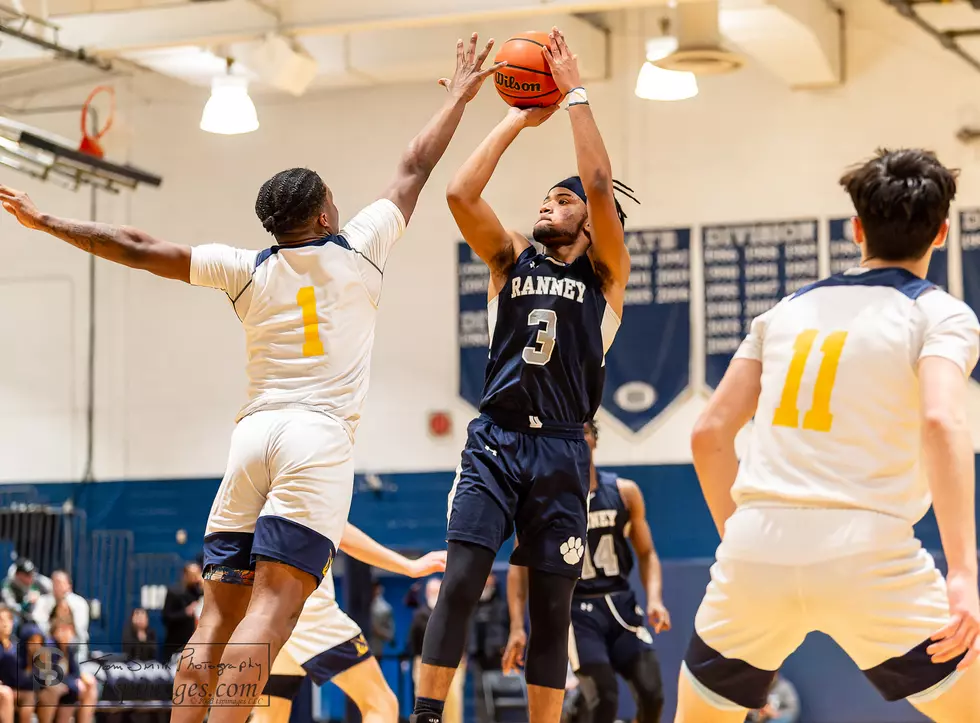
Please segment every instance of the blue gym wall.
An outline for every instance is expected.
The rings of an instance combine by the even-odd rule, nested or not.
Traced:
[[[618,472],[639,482],[647,501],[647,511],[656,545],[664,563],[665,599],[674,620],[674,630],[657,638],[668,700],[665,721],[673,715],[675,681],[695,612],[707,582],[710,563],[718,541],[691,465],[669,465],[653,467],[617,467]],[[128,529],[133,531],[136,553],[175,553],[186,559],[194,559],[200,550],[207,515],[219,482],[215,479],[79,483],[51,483],[37,486],[44,501],[57,504],[71,498],[75,506],[86,512],[88,529]],[[350,519],[378,541],[409,553],[438,548],[444,544],[446,497],[452,482],[452,472],[381,475],[381,491],[370,489],[363,478],[358,477]],[[842,653],[829,639],[815,635],[787,662],[784,673],[797,686],[804,704],[804,723],[901,723],[924,720],[905,704],[884,704]],[[385,577],[386,596],[395,609],[398,636],[390,652],[401,652],[410,621],[410,613],[400,604],[411,582],[397,577]],[[931,512],[916,529],[922,542],[932,550],[941,549],[937,526]],[[397,664],[393,661],[385,667],[396,689]],[[624,690],[622,714],[629,716],[633,709]],[[505,577],[506,549],[499,558],[501,583]],[[176,530],[185,529],[188,542],[177,544]]]

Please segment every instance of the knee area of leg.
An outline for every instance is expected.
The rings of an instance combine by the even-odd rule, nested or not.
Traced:
[[[394,722],[398,720],[399,709],[398,700],[391,688],[375,689],[368,697],[364,705],[365,710],[362,710],[362,716],[369,712],[373,712],[377,714],[385,720]]]

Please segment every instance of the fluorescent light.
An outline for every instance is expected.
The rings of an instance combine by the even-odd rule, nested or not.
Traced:
[[[654,65],[650,62],[645,62],[639,73],[635,89],[635,94],[642,99],[662,101],[672,101],[688,99],[694,97],[699,93],[696,79],[693,73],[687,72],[665,70]]]
[[[260,128],[255,107],[248,93],[248,83],[246,78],[228,75],[224,75],[213,78],[211,95],[204,108],[200,124],[201,130],[215,134],[232,135],[252,132]]]

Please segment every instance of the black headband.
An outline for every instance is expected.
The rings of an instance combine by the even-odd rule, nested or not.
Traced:
[[[553,186],[551,190],[555,188],[562,188],[571,192],[581,199],[584,203],[588,202],[584,187],[579,176],[572,176],[561,181]],[[641,203],[634,197],[632,189],[614,178],[613,183],[614,192],[620,193],[636,203]],[[625,227],[625,221],[627,217],[618,199],[614,198],[616,208],[621,222]]]

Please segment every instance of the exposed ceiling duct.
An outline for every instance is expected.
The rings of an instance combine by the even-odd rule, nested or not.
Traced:
[[[696,75],[719,74],[735,71],[742,67],[744,61],[742,57],[722,47],[722,38],[719,28],[719,8],[717,0],[696,0],[677,5],[671,31],[677,41],[677,48],[667,56],[654,61],[654,65],[666,70],[694,73]]]

